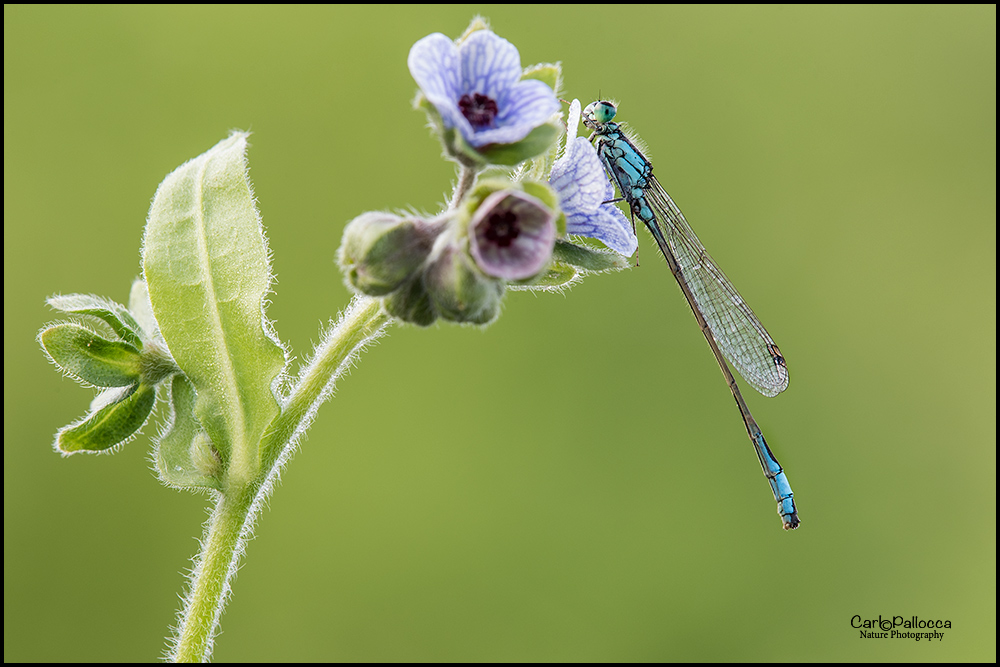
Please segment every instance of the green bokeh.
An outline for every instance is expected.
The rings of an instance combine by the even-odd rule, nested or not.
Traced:
[[[143,436],[113,456],[59,458],[49,446],[56,429],[83,413],[90,396],[48,367],[33,336],[52,316],[43,299],[56,292],[92,292],[124,301],[136,273],[143,221],[156,186],[167,173],[238,128],[253,130],[249,162],[278,277],[269,314],[301,360],[323,323],[349,300],[332,260],[345,222],[366,209],[438,209],[455,175],[410,104],[415,88],[405,65],[410,45],[432,31],[458,35],[477,11],[520,48],[523,64],[562,60],[569,98],[618,98],[621,114],[646,140],[660,179],[777,340],[790,365],[791,388],[779,398],[747,397],[795,489],[803,526],[785,534],[731,398],[685,303],[646,235],[638,269],[589,279],[563,296],[512,294],[499,321],[486,331],[443,325],[427,330],[396,327],[342,381],[272,495],[235,586],[214,657],[218,660],[996,660],[996,7],[425,8],[47,8],[4,7],[4,659],[61,661],[146,660],[159,656],[205,516],[206,499],[162,488],[149,470],[149,439]],[[944,641],[862,640],[849,623],[854,614],[950,619]]]

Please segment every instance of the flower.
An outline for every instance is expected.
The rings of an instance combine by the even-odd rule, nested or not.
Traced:
[[[469,223],[469,250],[481,270],[491,276],[505,280],[522,280],[538,274],[550,260],[556,237],[556,213],[537,198],[516,190],[501,190],[489,195],[478,208]]]
[[[546,123],[559,109],[559,103],[550,87],[541,81],[532,79],[523,80],[519,53],[515,46],[486,28],[471,32],[459,45],[441,33],[431,34],[415,43],[409,54],[408,65],[412,75],[426,98],[439,113],[445,129],[456,129],[468,145],[476,149],[495,144],[512,144],[522,141],[536,128]]]
[[[613,250],[629,257],[637,250],[638,242],[631,223],[611,200],[614,199],[614,191],[596,151],[587,139],[576,136],[580,115],[580,102],[574,99],[569,110],[565,153],[554,164],[548,181],[559,196],[560,206],[566,217],[566,230],[568,234],[574,234],[597,239]]]

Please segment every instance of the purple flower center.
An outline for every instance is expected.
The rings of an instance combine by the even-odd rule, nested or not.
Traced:
[[[484,235],[486,239],[500,247],[505,248],[510,246],[519,235],[521,231],[517,216],[512,210],[493,213],[487,221],[487,225],[484,231]]]
[[[473,95],[465,94],[459,99],[458,105],[462,113],[474,128],[479,129],[486,127],[492,127],[494,124],[494,120],[498,112],[498,107],[496,101],[489,97],[478,93],[471,94]]]

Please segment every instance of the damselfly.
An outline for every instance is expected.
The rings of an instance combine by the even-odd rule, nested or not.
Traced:
[[[726,360],[733,364],[746,381],[765,396],[775,396],[788,386],[788,374],[785,361],[774,341],[699,241],[675,203],[653,176],[651,164],[614,121],[617,106],[607,101],[596,101],[587,106],[583,113],[583,124],[593,131],[591,139],[606,170],[630,209],[633,221],[637,218],[643,222],[656,241],[691,308],[733,394],[766,477],[770,483],[785,530],[794,529],[800,524],[787,476],[771,451],[743,398]]]

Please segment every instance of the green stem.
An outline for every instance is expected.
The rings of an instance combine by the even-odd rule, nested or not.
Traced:
[[[391,318],[382,308],[380,299],[356,295],[338,322],[317,347],[311,360],[301,373],[292,392],[285,401],[281,413],[270,426],[263,438],[261,446],[262,467],[268,470],[279,464],[289,455],[294,444],[311,422],[319,406],[332,392],[335,382],[346,369],[364,346],[382,335]]]
[[[475,182],[478,171],[476,168],[464,165],[460,165],[459,179],[454,189],[452,199],[447,210],[455,210],[461,202],[465,195]]]
[[[244,485],[228,487],[220,496],[216,507],[206,525],[205,537],[191,577],[191,588],[180,617],[180,626],[169,659],[179,662],[207,661],[211,653],[212,644],[239,560],[257,517],[282,465],[291,454],[298,439],[312,421],[319,406],[332,392],[336,380],[348,367],[363,347],[381,336],[390,320],[377,299],[358,295],[317,348],[314,357],[302,372],[292,392],[284,402],[282,412],[271,425],[260,443],[260,473],[256,479]]]
[[[185,603],[177,638],[169,659],[175,662],[206,662],[211,653],[215,632],[229,593],[231,580],[253,519],[251,509],[255,495],[248,486],[241,493],[235,493],[231,489],[221,496],[206,526],[206,535],[192,575],[191,591]]]

